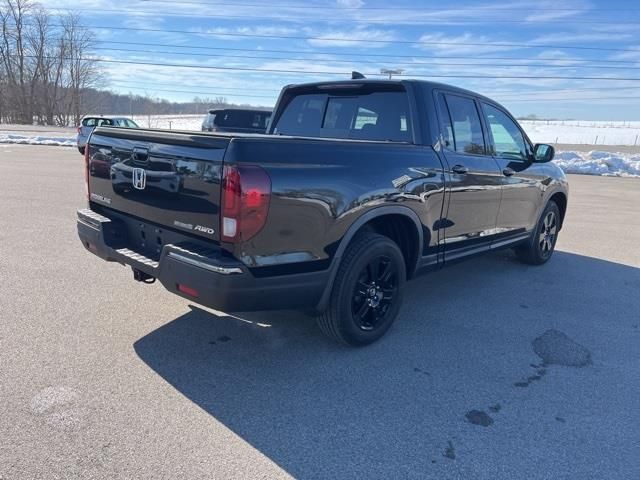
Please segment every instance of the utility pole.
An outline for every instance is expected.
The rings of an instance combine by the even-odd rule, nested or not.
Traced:
[[[399,75],[403,74],[405,70],[403,69],[382,69],[381,68],[380,73],[384,75],[388,75],[388,78],[391,79],[393,75]]]

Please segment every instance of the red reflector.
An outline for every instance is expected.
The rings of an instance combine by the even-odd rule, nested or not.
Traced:
[[[177,288],[180,292],[193,297],[199,297],[199,293],[197,290],[182,284],[177,284]]]

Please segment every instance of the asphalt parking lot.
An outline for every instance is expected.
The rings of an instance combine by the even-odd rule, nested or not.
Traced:
[[[312,319],[293,312],[254,313],[235,317],[209,311],[165,292],[161,286],[135,283],[127,267],[104,263],[84,250],[76,238],[75,209],[84,205],[83,159],[72,147],[0,146],[0,375],[0,479],[128,478],[248,478],[634,479],[640,476],[640,179],[573,176],[566,224],[551,262],[543,267],[522,266],[508,251],[462,263],[409,283],[400,320],[382,341],[365,349],[345,349],[324,340]]]

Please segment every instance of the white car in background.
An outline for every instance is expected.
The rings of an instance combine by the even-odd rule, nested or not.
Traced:
[[[125,128],[140,128],[133,120],[123,117],[86,116],[81,120],[81,124],[77,128],[77,146],[80,153],[84,155],[85,147],[87,140],[94,129],[99,126],[111,126]]]

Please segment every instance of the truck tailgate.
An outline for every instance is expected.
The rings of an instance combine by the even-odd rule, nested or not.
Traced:
[[[100,127],[96,129],[91,137],[88,152],[88,172],[89,198],[91,202],[173,229],[184,231],[212,240],[219,240],[219,211],[223,158],[231,137],[175,132],[144,130],[130,130]]]

